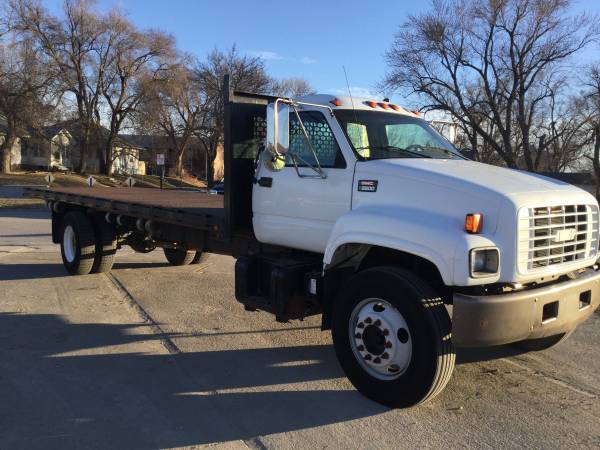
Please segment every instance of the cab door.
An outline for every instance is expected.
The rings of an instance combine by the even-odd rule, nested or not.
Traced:
[[[253,191],[253,228],[258,241],[322,253],[325,249],[330,234],[337,219],[351,209],[351,195],[355,161],[341,129],[326,107],[322,110],[298,110],[298,114],[311,141],[324,176],[322,177],[308,165],[318,166],[295,113],[291,112],[289,116],[289,149],[285,156],[285,166],[278,170],[273,170],[267,161],[273,156],[267,151],[263,152]]]

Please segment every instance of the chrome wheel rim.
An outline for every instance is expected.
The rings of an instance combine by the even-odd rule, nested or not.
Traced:
[[[355,357],[364,370],[375,378],[383,380],[393,380],[404,374],[410,364],[412,353],[412,339],[407,323],[403,316],[395,307],[385,300],[374,298],[370,298],[362,301],[356,305],[351,314],[348,331],[350,344]]]
[[[77,246],[76,237],[73,227],[71,225],[67,225],[64,230],[63,239],[63,248],[65,257],[69,263],[74,262],[75,258],[76,250]]]

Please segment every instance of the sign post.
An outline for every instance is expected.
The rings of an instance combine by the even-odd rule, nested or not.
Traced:
[[[53,183],[54,179],[53,175],[50,173],[49,173],[45,176],[45,180],[49,186],[50,185]]]
[[[87,180],[87,183],[89,187],[93,187],[96,183],[96,181],[94,177],[93,176],[89,176]]]
[[[163,185],[165,172],[165,154],[161,153],[160,153],[156,155],[156,160],[158,167],[159,165],[161,169],[160,182],[160,189],[163,189]]]
[[[132,187],[134,186],[136,182],[134,178],[132,177],[128,177],[125,182],[126,185],[131,188]]]

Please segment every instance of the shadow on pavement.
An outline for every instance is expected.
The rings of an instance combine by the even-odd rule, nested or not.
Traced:
[[[88,324],[73,324],[56,315],[29,315],[0,313],[0,448],[77,448],[93,446],[100,448],[165,448],[237,440],[340,422],[382,413],[387,410],[365,399],[353,390],[289,390],[288,384],[342,377],[331,346],[323,345],[167,354],[145,353],[110,346],[137,343],[139,351],[142,342],[157,339],[156,335],[139,333],[140,325]],[[86,354],[72,354],[83,349]]]
[[[37,208],[0,208],[0,219],[5,218],[37,219],[42,219],[46,220],[51,217],[51,213],[47,208],[43,207]]]
[[[1,258],[0,261],[0,281],[22,280],[46,278],[63,277],[69,275],[62,264],[44,263],[37,264],[25,263],[3,263]]]

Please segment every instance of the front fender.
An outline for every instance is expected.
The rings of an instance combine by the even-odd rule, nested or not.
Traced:
[[[470,248],[493,246],[491,239],[482,235],[468,235],[463,231],[464,223],[454,217],[423,210],[397,209],[389,208],[384,209],[359,208],[349,212],[338,219],[329,238],[324,257],[325,264],[330,264],[337,249],[342,245],[352,243],[379,246],[412,254],[428,260],[436,266],[445,284],[449,286],[458,285],[478,284],[481,282],[469,278],[468,269],[468,254]]]

